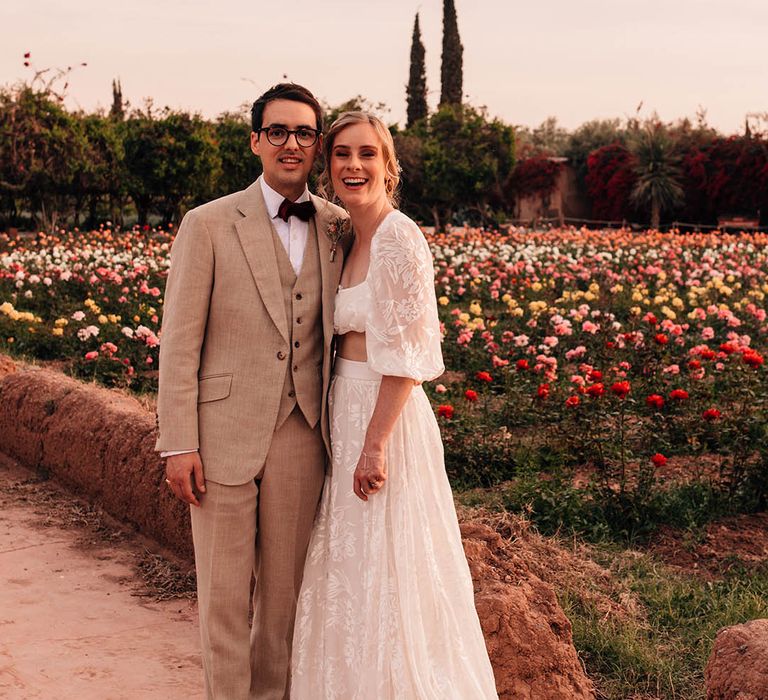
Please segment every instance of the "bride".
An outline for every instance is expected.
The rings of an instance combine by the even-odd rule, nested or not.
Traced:
[[[392,137],[380,119],[362,112],[345,112],[333,123],[325,139],[326,168],[324,178],[349,212],[356,237],[345,263],[335,305],[336,360],[329,398],[333,457],[310,545],[298,605],[293,647],[292,700],[481,700],[498,697],[474,602],[472,582],[462,546],[451,490],[444,469],[442,442],[433,411],[420,383],[434,379],[443,372],[433,268],[428,246],[417,225],[394,207],[399,175]]]

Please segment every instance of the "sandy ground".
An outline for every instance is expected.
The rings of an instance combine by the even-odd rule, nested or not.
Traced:
[[[203,697],[195,603],[186,598],[158,602],[149,597],[134,566],[139,545],[133,536],[87,539],[78,526],[46,517],[46,508],[14,487],[33,476],[7,459],[0,459],[0,697],[6,700],[103,700],[198,699]],[[63,492],[52,493],[49,498],[67,498]]]

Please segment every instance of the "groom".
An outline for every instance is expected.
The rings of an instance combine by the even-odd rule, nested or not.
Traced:
[[[307,192],[307,180],[321,142],[322,114],[317,99],[305,88],[295,84],[278,84],[257,99],[252,108],[251,151],[262,160],[263,175],[248,188],[191,210],[183,219],[172,249],[162,325],[158,403],[159,437],[155,448],[167,457],[166,480],[176,497],[190,504],[207,700],[287,700],[296,602],[312,525],[323,483],[329,438],[325,396],[329,385],[334,298],[342,266],[342,241],[335,250],[344,210]],[[251,576],[255,575],[252,627],[248,624]]]

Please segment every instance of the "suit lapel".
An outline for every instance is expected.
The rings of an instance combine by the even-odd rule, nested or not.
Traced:
[[[235,223],[237,234],[251,272],[264,305],[277,328],[286,341],[290,341],[280,278],[274,245],[272,225],[264,201],[259,182],[256,181],[244,191],[238,206],[239,210],[245,217]]]
[[[328,233],[328,228],[335,218],[332,210],[327,201],[311,194],[311,199],[315,205],[316,213],[313,219],[317,238],[321,272],[322,288],[322,312],[324,339],[326,346],[329,346],[333,336],[333,316],[335,297],[340,279],[343,257],[340,244],[336,246],[336,250],[333,261],[331,258],[332,243]]]

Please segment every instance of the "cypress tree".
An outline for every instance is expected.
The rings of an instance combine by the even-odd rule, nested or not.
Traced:
[[[426,117],[428,112],[426,93],[427,93],[425,59],[425,49],[421,39],[419,20],[419,14],[416,13],[413,31],[410,59],[410,68],[409,81],[406,88],[407,100],[407,129],[419,120]]]
[[[441,65],[441,91],[440,104],[451,104],[458,105],[462,104],[463,72],[463,47],[460,40],[454,0],[444,0],[443,6],[443,33]]]
[[[121,84],[118,78],[117,82],[113,79],[112,84],[113,102],[110,111],[110,117],[115,120],[122,121],[124,117],[124,110]]]

